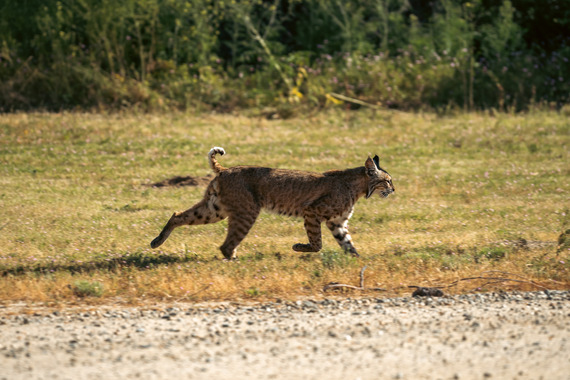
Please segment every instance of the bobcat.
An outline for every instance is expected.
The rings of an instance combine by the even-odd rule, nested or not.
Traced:
[[[361,196],[368,198],[377,193],[386,198],[395,191],[390,175],[379,166],[378,156],[366,159],[365,166],[343,170],[334,170],[321,173],[250,166],[222,167],[215,158],[216,154],[225,155],[224,148],[215,147],[208,153],[209,163],[216,176],[209,184],[202,200],[186,211],[179,213],[174,213],[161,232],[151,243],[151,248],[156,248],[163,244],[173,230],[179,226],[215,223],[228,217],[228,234],[220,249],[226,259],[236,258],[236,248],[249,232],[262,208],[282,214],[303,217],[309,244],[294,244],[291,249],[300,252],[317,252],[322,248],[320,223],[324,221],[338,243],[345,251],[358,256],[347,228],[348,221],[352,214],[354,205]]]

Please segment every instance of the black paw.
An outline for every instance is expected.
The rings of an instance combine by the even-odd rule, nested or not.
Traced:
[[[150,243],[151,248],[154,248],[152,249],[159,247],[163,242],[163,241],[160,236],[156,238]]]
[[[310,244],[305,244],[297,243],[292,246],[292,249],[297,252],[316,252],[311,246]]]

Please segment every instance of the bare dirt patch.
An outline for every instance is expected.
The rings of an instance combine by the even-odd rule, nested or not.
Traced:
[[[208,378],[225,379],[417,379],[569,379],[570,293],[566,291],[543,291],[477,294],[437,297],[415,297],[306,300],[257,303],[159,304],[138,307],[96,306],[88,310],[31,308],[25,305],[0,307],[0,353],[1,379],[78,378],[101,379],[118,378],[165,379],[173,378],[200,379]]]
[[[199,187],[203,187],[207,186],[214,177],[213,175],[208,175],[203,177],[185,176],[176,176],[154,183],[150,184],[151,187],[179,187],[188,186]]]

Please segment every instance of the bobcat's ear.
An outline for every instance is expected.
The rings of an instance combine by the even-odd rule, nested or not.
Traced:
[[[375,155],[373,159],[374,162],[378,170],[380,170],[379,159],[378,155]]]
[[[369,157],[368,157],[365,163],[365,166],[367,175],[371,176],[375,174],[377,170],[376,166],[372,159]]]

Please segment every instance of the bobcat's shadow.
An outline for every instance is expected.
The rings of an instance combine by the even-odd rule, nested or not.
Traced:
[[[88,273],[99,270],[107,270],[111,271],[126,268],[136,268],[142,270],[154,268],[162,265],[186,263],[205,263],[220,259],[215,257],[209,258],[205,258],[194,255],[172,255],[161,253],[149,255],[145,254],[137,253],[114,258],[102,258],[92,261],[72,261],[68,263],[49,263],[31,266],[21,264],[10,268],[0,268],[0,276],[34,274],[47,274],[64,271],[72,274],[81,273]]]

